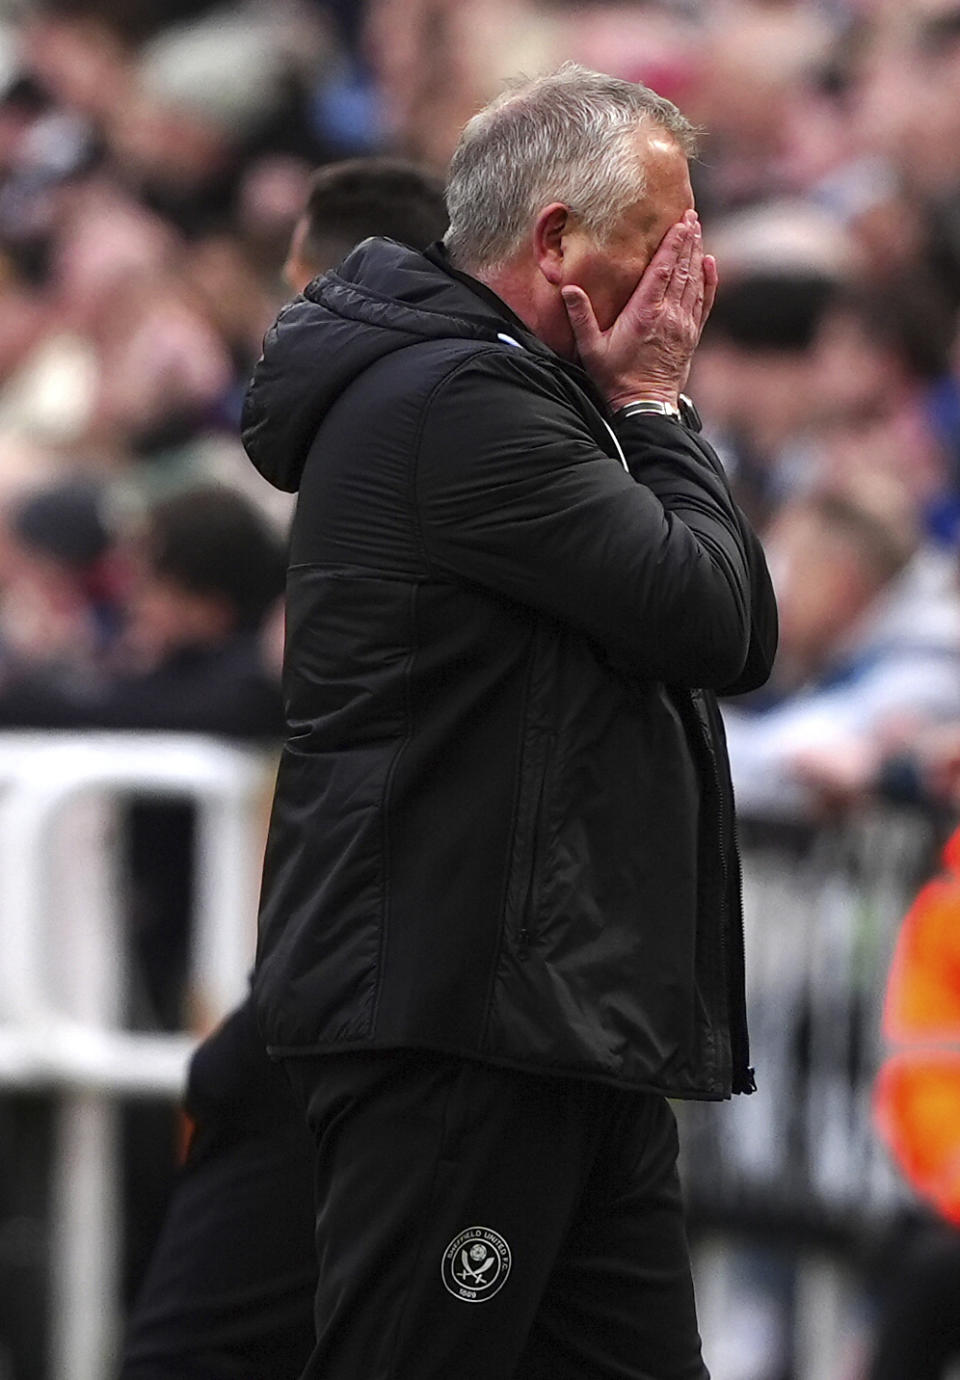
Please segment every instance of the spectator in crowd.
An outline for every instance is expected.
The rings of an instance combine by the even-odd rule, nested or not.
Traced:
[[[193,1127],[186,1162],[172,1199],[150,1268],[130,1319],[122,1369],[123,1380],[184,1380],[191,1375],[247,1380],[299,1373],[312,1347],[316,1260],[313,1235],[312,1145],[282,1069],[267,1058],[249,999],[230,1015],[202,1045],[191,1063],[186,1105]],[[447,221],[441,183],[411,165],[388,159],[367,159],[329,165],[313,177],[307,205],[294,230],[284,273],[292,293],[338,262],[356,242],[376,233],[421,248],[442,235]]]
[[[113,540],[105,486],[85,479],[66,479],[9,500],[2,544],[2,602],[0,608],[0,680],[25,665],[57,666],[63,674],[80,678],[97,676],[109,665],[124,627],[131,582],[131,563]]]
[[[791,493],[806,486],[811,428],[817,423],[817,393],[813,386],[815,363],[811,350],[822,317],[836,286],[832,279],[814,267],[789,271],[748,271],[725,286],[707,329],[691,385],[706,413],[718,428],[719,446],[740,504],[761,528]]]
[[[903,920],[890,969],[883,1014],[884,1033],[895,1051],[881,1067],[875,1087],[874,1112],[877,1125],[906,1179],[935,1213],[914,1214],[909,1230],[899,1232],[881,1287],[882,1309],[869,1370],[869,1380],[946,1380],[960,1354],[960,1317],[954,1304],[960,1277],[960,1185],[956,1169],[960,1137],[960,1061],[956,1050],[960,1020],[960,830],[943,848],[943,869],[920,889]]]
[[[817,399],[821,423],[812,448],[809,465],[811,482],[869,484],[874,475],[881,488],[892,479],[904,489],[926,534],[937,546],[956,546],[960,499],[953,458],[958,440],[958,384],[950,372],[954,325],[950,311],[925,274],[902,277],[879,292],[861,284],[838,291],[823,318],[811,348],[811,391]]]
[[[725,707],[725,719],[738,802],[749,814],[803,816],[818,802],[813,786],[818,764],[839,774],[844,758],[873,751],[876,741],[960,715],[960,616],[953,588],[953,561],[935,548],[920,547],[907,497],[897,485],[872,483],[866,493],[821,491],[793,500],[784,507],[767,532],[767,546],[781,614],[781,642],[774,674],[761,704]]]
[[[123,651],[127,666],[69,681],[63,673],[8,664],[0,691],[0,722],[5,726],[132,728],[218,733],[239,738],[275,738],[282,722],[278,687],[260,648],[259,633],[282,588],[282,544],[250,503],[228,489],[196,488],[154,506],[147,523],[139,574],[133,579]],[[39,495],[20,510],[19,530],[40,531],[40,516],[55,495]],[[73,541],[81,538],[75,519],[68,534]]]

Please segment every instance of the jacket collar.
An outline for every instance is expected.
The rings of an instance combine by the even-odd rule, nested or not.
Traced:
[[[424,257],[450,277],[465,287],[491,310],[503,324],[510,327],[510,333],[524,349],[547,360],[570,376],[580,389],[585,392],[604,417],[609,418],[610,410],[605,400],[581,365],[564,359],[535,335],[526,324],[507,304],[503,299],[484,283],[453,266],[441,240],[424,250]]]

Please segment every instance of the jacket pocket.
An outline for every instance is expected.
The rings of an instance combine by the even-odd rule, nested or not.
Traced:
[[[551,771],[556,740],[555,732],[543,730],[533,730],[524,750],[520,791],[517,805],[513,852],[507,901],[508,932],[518,953],[525,956],[537,935],[539,883],[549,842],[547,826]]]

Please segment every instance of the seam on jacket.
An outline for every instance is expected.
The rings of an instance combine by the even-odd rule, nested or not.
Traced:
[[[332,579],[354,579],[358,574],[366,577],[372,577],[385,583],[409,585],[410,583],[423,582],[426,577],[415,575],[409,572],[389,572],[375,566],[369,566],[358,563],[345,564],[338,562],[321,561],[296,562],[287,566],[288,574],[292,572],[321,572]]]
[[[480,1034],[480,1049],[484,1050],[487,1045],[498,972],[507,940],[506,911],[516,846],[516,835],[522,791],[524,752],[532,684],[540,643],[542,622],[538,619],[534,630],[524,685],[518,734],[514,749],[515,763],[510,832],[510,840],[505,861],[500,901],[498,909],[499,939],[489,975]]]
[[[714,1083],[710,1085],[694,1082],[684,1086],[631,1078],[620,1073],[598,1069],[596,1065],[571,1064],[559,1059],[532,1058],[527,1060],[495,1052],[491,1053],[434,1040],[374,1040],[358,1037],[341,1041],[318,1042],[300,1045],[266,1045],[268,1056],[274,1060],[320,1057],[353,1051],[390,1050],[417,1050],[455,1057],[469,1062],[516,1070],[523,1073],[552,1077],[570,1077],[587,1082],[659,1095],[678,1100],[717,1101],[730,1100],[730,1088]]]
[[[390,902],[389,871],[389,802],[392,784],[401,759],[412,738],[413,730],[413,717],[410,690],[411,671],[418,650],[416,609],[420,585],[412,584],[409,596],[409,651],[404,661],[403,686],[405,729],[403,737],[398,745],[386,774],[380,800],[381,836],[380,907],[381,920],[377,960],[377,978],[370,1023],[370,1030],[375,1032],[389,954]]]
[[[396,307],[397,300],[379,292],[365,284],[361,288],[357,283],[342,277],[332,270],[323,275],[330,287],[314,295],[302,294],[305,299],[315,305],[320,306],[344,319],[364,325],[372,324],[363,316],[346,315],[338,305],[330,301],[330,289],[335,286],[359,303],[368,302]],[[477,335],[459,338],[475,340],[480,343],[489,343],[489,338],[485,332],[493,327],[494,321],[492,316],[489,325],[485,320],[481,323],[475,318],[447,310],[439,311],[402,302],[403,310],[412,316],[422,317],[425,323],[433,324],[453,321]],[[381,328],[407,334],[416,334],[419,339],[423,339],[419,332],[392,322]],[[449,333],[445,332],[434,339],[449,339]]]

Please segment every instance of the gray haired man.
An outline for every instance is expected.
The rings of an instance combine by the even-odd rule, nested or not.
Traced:
[[[507,93],[468,124],[450,167],[447,241],[420,254],[387,241],[369,241],[284,311],[267,339],[245,406],[244,444],[265,476],[299,495],[290,551],[285,679],[288,737],[279,773],[265,865],[255,993],[261,1030],[298,1091],[317,1146],[317,1345],[304,1376],[336,1380],[704,1380],[667,1097],[720,1098],[753,1089],[745,1022],[739,887],[729,779],[715,695],[762,684],[773,658],[777,621],[763,557],[681,392],[716,286],[716,265],[704,252],[687,170],[693,132],[675,107],[644,88],[571,66]]]

